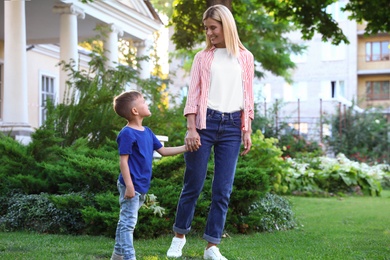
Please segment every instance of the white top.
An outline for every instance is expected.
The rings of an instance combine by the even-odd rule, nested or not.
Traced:
[[[230,56],[227,52],[226,48],[216,48],[213,61],[211,67],[211,81],[208,98],[208,107],[215,110],[228,113],[243,110],[243,96],[242,73],[241,67],[236,57]]]

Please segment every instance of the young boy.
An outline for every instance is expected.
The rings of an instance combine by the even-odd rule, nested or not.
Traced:
[[[120,214],[117,226],[114,250],[111,259],[114,260],[121,260],[136,259],[133,243],[133,234],[138,215],[138,211],[144,202],[145,196],[149,189],[152,173],[152,163],[154,149],[163,156],[170,156],[182,153],[186,151],[186,146],[170,147],[163,147],[152,131],[147,127],[142,125],[143,119],[152,115],[142,94],[137,91],[125,92],[114,98],[113,106],[116,113],[127,120],[127,125],[122,129],[118,135],[117,140],[120,159],[120,173],[117,184],[119,193],[120,210]]]

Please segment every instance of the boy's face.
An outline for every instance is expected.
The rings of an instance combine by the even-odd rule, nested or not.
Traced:
[[[137,98],[135,102],[135,106],[134,106],[137,110],[139,114],[139,116],[144,117],[149,117],[151,114],[150,109],[149,111],[148,105],[145,100],[143,96]]]

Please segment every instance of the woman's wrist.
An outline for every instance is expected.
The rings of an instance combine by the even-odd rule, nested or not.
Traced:
[[[252,133],[252,129],[247,129],[249,130],[244,130],[243,132],[244,134],[248,133],[251,134]]]

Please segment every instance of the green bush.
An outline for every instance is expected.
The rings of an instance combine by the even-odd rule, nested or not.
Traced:
[[[289,166],[286,162],[282,157],[283,153],[282,149],[278,147],[278,140],[274,138],[265,138],[265,137],[260,130],[258,130],[252,134],[252,147],[251,152],[244,157],[244,159],[250,162],[253,167],[263,170],[265,176],[268,176],[269,180],[269,184],[267,184],[267,189],[263,193],[263,197],[267,191],[271,191],[278,194],[287,194],[289,191],[289,187],[281,183],[281,176],[285,175],[287,171]]]
[[[310,141],[302,134],[295,129],[288,123],[277,119],[279,116],[278,111],[281,111],[284,104],[280,99],[267,109],[266,114],[256,111],[254,119],[252,123],[252,129],[255,131],[260,130],[263,134],[265,138],[275,139],[279,140],[273,144],[282,150],[282,158],[293,158],[322,156],[323,154],[322,146],[314,141]],[[276,126],[275,121],[279,121]]]
[[[284,158],[293,158],[312,157],[316,157],[324,155],[324,153],[321,147],[317,142],[313,141],[312,142],[308,141],[302,136],[298,136],[292,133],[292,129],[291,132],[283,134],[279,138],[278,147],[282,148]]]
[[[292,229],[296,227],[297,223],[293,212],[291,204],[286,198],[279,196],[275,194],[268,193],[265,197],[261,198],[261,200],[255,203],[251,207],[251,214],[246,218],[247,225],[252,231],[269,232]]]
[[[89,147],[87,139],[82,138],[75,141],[71,146],[64,147],[58,146],[57,153],[46,160],[36,161],[37,172],[31,175],[27,171],[23,176],[23,182],[17,182],[20,175],[14,175],[4,176],[4,181],[10,185],[9,189],[21,190],[25,195],[18,195],[11,201],[7,201],[8,197],[3,197],[6,201],[2,205],[15,204],[18,208],[23,204],[23,212],[30,208],[34,212],[24,213],[19,216],[18,223],[28,220],[25,216],[36,216],[35,226],[21,224],[10,225],[16,221],[7,220],[7,228],[33,229],[38,231],[80,233],[113,236],[115,232],[119,209],[116,187],[116,182],[119,171],[118,158],[115,141],[109,142],[97,149]],[[227,219],[227,229],[234,232],[240,231],[240,225],[245,224],[244,218],[250,215],[252,205],[263,197],[271,189],[270,179],[274,178],[274,174],[282,170],[280,163],[284,161],[280,158],[281,151],[273,145],[274,140],[265,139],[258,131],[253,138],[253,147],[251,153],[246,156],[239,158],[233,192]],[[178,199],[181,191],[185,165],[183,155],[164,158],[154,163],[153,168],[154,172],[150,192],[158,198],[158,206],[146,206],[140,209],[137,230],[135,235],[139,237],[153,237],[171,233]],[[211,186],[213,175],[212,157],[209,164],[207,176],[203,191],[198,201],[192,227],[194,232],[203,232],[209,208],[211,195]],[[31,200],[21,201],[21,196],[28,196],[34,192],[38,198],[51,202],[34,207],[24,206]],[[46,227],[39,227],[45,223],[39,221],[40,212],[52,211],[52,215],[47,214],[58,221]],[[10,146],[18,147],[25,157],[35,163],[34,156],[27,153],[28,149],[18,146],[16,141],[7,140]],[[10,208],[2,206],[2,215],[7,219],[15,213],[16,208]],[[67,220],[62,222],[63,218],[56,216],[61,213]],[[41,181],[42,185],[33,185]],[[161,214],[161,206],[165,214]],[[32,153],[36,149],[29,149]]]
[[[50,196],[44,193],[27,195],[18,193],[5,197],[6,196],[1,197],[1,204],[7,207],[7,209],[1,211],[6,213],[0,217],[0,226],[2,230],[12,231],[21,230],[35,231],[43,233],[64,234],[76,234],[83,230],[84,226],[80,212],[69,207],[58,207],[50,200]],[[63,195],[69,197],[73,195]]]
[[[110,192],[103,193],[97,194],[93,197],[92,205],[84,207],[81,211],[82,217],[85,222],[86,227],[84,232],[87,234],[96,235],[102,235],[111,237],[115,235],[116,226],[118,221],[119,214],[118,195]]]
[[[89,148],[87,139],[78,139],[72,146],[62,149],[62,153],[61,160],[55,163],[48,163],[44,162],[40,163],[42,179],[46,179],[49,186],[48,192],[56,194],[58,193],[62,194],[72,192],[87,191],[93,193],[97,193],[111,190],[115,185],[115,181],[118,175],[119,169],[117,154],[116,150],[107,151],[106,148],[98,149]]]
[[[376,196],[380,195],[382,188],[381,184],[389,174],[389,165],[385,164],[380,164],[371,166],[367,164],[353,161],[346,158],[343,154],[339,154],[336,158],[321,157],[301,160],[288,159],[287,161],[290,165],[281,179],[282,185],[289,187],[289,192],[298,195],[308,195],[312,196],[316,195],[325,196],[340,194],[352,194]]]
[[[350,159],[355,161],[364,162],[369,164],[382,163],[390,163],[390,153],[389,124],[386,118],[379,108],[369,108],[360,114],[355,111],[353,105],[343,111],[339,110],[338,114],[329,119],[330,123],[332,126],[332,134],[327,139],[328,144],[332,147],[335,154],[341,153],[345,155]]]
[[[89,147],[88,139],[78,139],[72,146],[63,148],[58,147],[58,152],[56,158],[50,157],[48,160],[36,161],[34,154],[28,154],[29,147],[26,147],[13,140],[6,138],[0,138],[0,146],[4,155],[0,159],[3,166],[1,169],[0,174],[2,178],[0,194],[4,195],[13,190],[18,190],[23,193],[28,194],[38,194],[42,192],[53,194],[62,194],[70,192],[75,192],[86,191],[95,193],[110,190],[115,186],[115,181],[119,171],[119,167],[116,148],[112,148],[108,145],[104,146],[100,149],[94,149]],[[34,139],[31,145],[34,146]]]
[[[38,193],[47,188],[47,184],[45,180],[39,177],[39,168],[35,160],[28,152],[28,148],[10,137],[0,134],[0,175],[1,180],[0,185],[0,196],[7,194],[15,189],[28,194],[33,193]]]
[[[381,185],[383,189],[390,189],[390,165],[387,164],[386,166],[383,166],[383,171],[387,174],[384,174],[382,179],[381,181]]]

